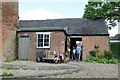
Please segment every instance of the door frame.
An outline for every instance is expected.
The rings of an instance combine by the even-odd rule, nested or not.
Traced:
[[[72,49],[74,45],[71,45],[71,43],[74,44],[76,44],[76,41],[81,41],[82,43],[82,49],[83,49],[83,45],[82,36],[70,36],[70,54],[72,51]],[[83,53],[83,51],[81,53],[81,58],[80,58],[82,62],[83,57],[82,59]]]

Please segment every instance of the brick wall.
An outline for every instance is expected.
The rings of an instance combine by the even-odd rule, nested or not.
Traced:
[[[25,35],[30,36],[31,40],[30,41],[30,46],[29,53],[28,57],[29,55],[29,60],[36,60],[36,51],[38,50],[49,51],[47,50],[54,51],[61,53],[64,53],[65,51],[65,36],[64,32],[51,32],[50,35],[50,48],[48,49],[43,49],[37,48],[36,44],[37,40],[37,37],[36,32],[21,32],[20,31],[19,36]],[[99,45],[99,49],[100,49],[99,55],[101,55],[105,50],[109,50],[109,37],[107,36],[82,36],[83,46],[83,54],[82,56],[83,60],[91,55],[89,53],[90,50],[94,50],[94,46],[97,45]]]
[[[65,51],[65,37],[64,32],[52,32],[51,35],[50,39],[51,37],[51,45],[49,46],[51,46],[50,50],[55,51],[60,53],[64,53]]]
[[[2,61],[2,3],[0,1],[0,58]]]
[[[15,53],[15,43],[16,39],[15,41],[16,37],[16,31],[18,24],[18,2],[2,2],[2,49],[3,53],[2,51],[3,55],[3,59],[4,61],[8,61],[13,60],[15,56],[14,57]]]
[[[94,50],[94,46],[96,45],[100,45],[99,46],[100,51],[98,55],[104,54],[102,53],[106,50],[109,50],[109,37],[107,36],[82,36],[83,46],[83,61],[87,56],[88,58],[90,56],[89,52],[90,50]]]
[[[28,56],[28,60],[32,60],[35,61],[36,59],[36,52],[37,50],[48,51],[48,50],[51,51],[55,51],[61,53],[65,52],[65,37],[64,32],[61,32],[57,31],[55,32],[51,32],[50,35],[50,48],[47,49],[43,49],[37,48],[36,42],[37,44],[37,37],[36,32],[19,32],[18,36],[24,36],[22,35],[26,36],[30,36],[30,46]]]

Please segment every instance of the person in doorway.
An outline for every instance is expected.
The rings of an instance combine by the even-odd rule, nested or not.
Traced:
[[[72,60],[75,60],[76,58],[76,50],[74,46],[73,49]]]
[[[62,63],[64,59],[64,57],[62,53],[60,53],[60,63]]]
[[[81,52],[82,50],[80,45],[77,45],[76,52],[77,56],[77,60],[80,61]]]
[[[73,53],[71,48],[70,53],[70,60],[71,62],[72,58]]]

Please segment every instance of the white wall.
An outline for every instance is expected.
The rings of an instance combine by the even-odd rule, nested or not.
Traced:
[[[116,26],[110,30],[108,30],[108,31],[110,35],[110,36],[114,36],[119,33],[120,35],[120,22],[117,22],[117,26]],[[119,29],[118,30],[118,28],[119,28]]]

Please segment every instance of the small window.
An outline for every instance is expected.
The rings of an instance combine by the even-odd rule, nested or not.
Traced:
[[[42,33],[37,33],[37,48],[50,48],[50,33],[46,32]]]

